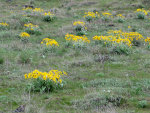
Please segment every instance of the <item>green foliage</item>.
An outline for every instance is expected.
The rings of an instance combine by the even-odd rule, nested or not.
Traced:
[[[19,61],[21,62],[19,63],[25,63],[26,64],[31,62],[31,52],[29,51],[24,51],[22,52],[21,52]]]
[[[87,22],[91,22],[93,19],[93,17],[91,16],[86,16],[85,19]]]
[[[26,23],[30,23],[31,22],[31,18],[26,16],[23,16],[20,20],[20,21],[22,24],[23,25]]]
[[[26,32],[30,34],[41,35],[42,34],[40,29],[35,27],[34,28],[32,31],[31,28],[26,28],[25,31]]]
[[[96,76],[101,77],[102,77],[106,74],[102,73],[96,73]]]
[[[140,19],[145,19],[145,14],[142,12],[137,12],[137,18]]]
[[[77,35],[79,36],[86,35],[86,30],[84,26],[78,25],[74,27],[76,34]]]
[[[125,20],[123,18],[119,18],[116,20],[120,23],[123,23]]]
[[[83,49],[87,48],[87,45],[84,43],[86,42],[80,41],[76,42],[73,42],[73,48],[76,49]]]
[[[76,35],[81,36],[85,35],[86,33],[86,31],[84,30],[80,30],[82,31],[76,31]]]
[[[142,108],[146,108],[148,104],[146,100],[143,100],[138,102],[138,107]]]
[[[132,44],[133,42],[133,45],[138,47],[141,46],[142,42],[139,40],[133,39]]]
[[[119,55],[123,54],[127,55],[131,54],[131,48],[126,45],[122,44],[116,46],[114,46],[111,51],[113,53],[119,54]]]
[[[54,91],[54,90],[62,88],[62,85],[58,84],[57,84],[53,81],[48,79],[44,80],[40,78],[39,78],[32,80],[32,82],[31,83],[27,85],[27,90],[30,91],[44,93],[44,92],[49,93]]]
[[[57,18],[52,16],[46,15],[48,16],[44,16],[43,19],[43,20],[47,22],[51,22]]]
[[[3,64],[4,62],[4,58],[0,56],[0,64]]]

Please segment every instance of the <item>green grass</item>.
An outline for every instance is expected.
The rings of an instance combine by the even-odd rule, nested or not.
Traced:
[[[145,37],[150,37],[150,22],[149,24],[150,19],[139,20],[134,17],[134,11],[138,8],[142,6],[146,9],[150,6],[146,3],[141,4],[143,0],[142,1],[136,0],[131,0],[127,1],[123,0],[94,0],[95,3],[86,2],[86,0],[72,0],[72,2],[69,0],[34,0],[34,6],[42,8],[45,10],[56,9],[56,18],[53,22],[49,23],[42,21],[42,16],[31,16],[29,21],[40,26],[43,35],[32,35],[30,38],[28,43],[24,43],[16,37],[19,33],[24,31],[23,25],[28,20],[24,20],[22,10],[23,6],[30,3],[26,0],[14,0],[11,2],[6,2],[6,0],[0,0],[0,22],[5,21],[9,23],[10,27],[9,29],[0,31],[0,112],[10,113],[15,110],[21,105],[26,105],[26,113],[49,113],[54,112],[67,113],[74,113],[79,112],[83,113],[96,112],[108,112],[113,111],[121,113],[129,112],[140,113],[148,113],[150,108],[150,51],[143,44],[139,47],[133,47],[132,53],[128,55],[121,55],[111,54],[108,48],[97,45],[93,42],[84,49],[83,50],[64,47],[66,43],[64,38],[66,33],[74,33],[72,26],[72,22],[78,20],[84,20],[83,17],[85,11],[92,11],[95,9],[99,11],[106,11],[114,13],[112,14],[117,14],[121,13],[127,15],[133,15],[131,16],[127,16],[125,22],[121,23],[115,22],[117,21],[103,22],[99,19],[87,24],[88,31],[87,32],[87,36],[91,41],[94,35],[106,35],[107,31],[121,29],[125,32],[130,32],[134,30],[140,33]],[[54,69],[68,72],[69,77],[65,78],[66,84],[61,90],[57,90],[51,93],[43,93],[27,92],[25,89],[29,81],[24,79],[24,74],[32,71],[36,69],[44,72]],[[50,52],[45,50],[40,43],[46,37],[57,40],[60,46],[55,52]],[[100,54],[104,56],[108,55],[110,59],[102,63],[94,59]],[[125,101],[117,106],[113,103],[119,102],[115,101],[118,97],[124,99]],[[113,105],[109,108],[102,106],[108,103]],[[101,103],[104,101],[98,101],[96,99],[105,101],[107,103]],[[114,97],[112,102],[109,98]],[[138,106],[142,106],[146,104],[145,108]],[[88,110],[84,109],[90,106]],[[98,107],[102,107],[102,109],[97,109]],[[131,25],[131,29],[127,28]],[[112,24],[115,26],[108,26]],[[104,109],[104,111],[100,110]]]

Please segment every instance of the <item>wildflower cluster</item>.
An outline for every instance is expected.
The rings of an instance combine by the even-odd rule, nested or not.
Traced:
[[[145,40],[146,43],[149,43],[150,46],[150,37],[147,37]]]
[[[44,12],[44,10],[40,8],[35,8],[34,7],[33,12]]]
[[[147,46],[148,49],[150,49],[150,37],[148,37],[145,39],[145,43],[149,44]]]
[[[72,45],[73,43],[73,47],[78,48],[86,48],[86,44],[89,43],[90,43],[90,41],[85,35],[81,36],[77,36],[72,34],[66,34],[65,37],[66,40],[69,45],[71,44]]]
[[[48,72],[42,72],[38,70],[34,70],[33,72],[29,73],[28,73],[24,75],[25,79],[29,79],[33,80],[32,83],[33,84],[29,87],[31,88],[30,90],[34,91],[47,92],[51,92],[55,89],[57,89],[61,87],[63,87],[63,76],[67,75],[67,73],[63,71],[55,70],[51,70]]]
[[[26,32],[21,32],[19,35],[20,39],[25,43],[27,43],[29,40],[30,34],[29,34]]]
[[[40,29],[38,25],[35,25],[31,23],[27,23],[29,24],[24,24],[25,30],[26,32],[30,34],[34,34],[38,35],[41,34]]]
[[[39,70],[35,70],[32,72],[24,75],[25,77],[25,79],[35,79],[40,78],[44,80],[47,80],[48,79],[56,83],[62,83],[62,77],[63,75],[67,75],[67,73],[63,71],[64,72],[62,72],[58,70],[51,70],[48,72],[40,72]]]
[[[102,20],[107,21],[111,20],[111,18],[113,18],[112,14],[107,12],[102,12],[101,16]]]
[[[43,43],[47,45],[45,46],[59,46],[58,42],[56,40],[47,38],[44,38],[41,43],[42,45]]]
[[[100,17],[100,14],[97,12],[85,12],[84,19],[85,17],[86,21],[90,22],[91,21],[96,18]]]
[[[93,40],[97,41],[96,40],[102,41],[101,42],[104,44],[111,45],[109,44],[113,45],[120,44],[124,44],[130,47],[131,47],[131,41],[127,38],[124,39],[120,37],[119,39],[117,36],[95,36],[94,35]]]
[[[148,16],[149,10],[146,10],[142,8],[143,9],[138,9],[134,12],[137,14],[137,18],[140,19],[144,19],[147,14]]]
[[[24,32],[22,32],[22,34],[21,32],[19,36],[22,37],[30,37],[30,35],[28,33]]]
[[[6,23],[2,23],[4,22],[0,23],[0,29],[3,30],[7,29],[8,26],[10,26]]]
[[[77,35],[85,35],[86,33],[87,27],[85,26],[85,22],[79,21],[75,21],[73,24],[75,30]]]
[[[138,40],[143,40],[144,38],[140,33],[136,32],[132,32],[126,33],[128,32],[123,32],[120,30],[111,30],[107,33],[114,35],[118,37],[127,38],[131,41]]]
[[[121,14],[116,15],[117,17],[117,21],[121,23],[123,23],[125,18],[126,17]]]
[[[53,21],[55,17],[55,16],[52,12],[48,12],[46,13],[45,11],[44,15],[44,19],[43,17],[44,21],[49,22]]]
[[[80,42],[83,42],[90,43],[90,41],[85,35],[83,36],[78,36],[71,34],[66,34],[65,37],[66,41]]]
[[[28,11],[37,12],[41,12],[39,13],[44,12],[44,10],[40,8],[36,8],[26,7],[28,8],[23,8],[24,11]]]

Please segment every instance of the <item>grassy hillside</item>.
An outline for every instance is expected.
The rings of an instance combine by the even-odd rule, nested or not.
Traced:
[[[94,113],[139,113],[150,113],[150,46],[148,49],[148,43],[143,42],[145,38],[150,37],[150,11],[145,19],[137,19],[135,11],[139,8],[143,8],[146,10],[150,10],[150,4],[149,0],[69,0],[35,0],[31,1],[25,0],[0,0],[0,22],[5,22],[9,24],[8,29],[0,29],[0,113],[10,113],[18,108],[22,108],[25,113]],[[45,72],[52,70],[58,70],[67,72],[68,76],[63,78],[64,82],[63,88],[55,90],[52,92],[36,92],[27,90],[28,87],[33,81],[24,78],[24,74],[31,72],[36,69]],[[133,45],[126,50],[124,48],[125,53],[129,48],[129,53],[125,54],[121,54],[124,52],[116,52],[112,46],[103,45],[102,43],[96,43],[93,39],[94,36],[106,36],[109,30],[122,30],[122,32],[136,32],[141,34],[144,38],[143,40],[137,41],[138,46]],[[87,29],[86,35],[90,41],[90,43],[73,46],[65,40],[65,36],[67,33],[74,34],[76,33],[72,24],[75,21],[85,21]],[[41,8],[46,12],[50,11],[53,12],[56,18],[51,22],[47,22],[43,21],[43,15],[40,13],[25,12],[23,9],[25,5],[31,5],[37,8]],[[41,35],[31,34],[27,43],[19,38],[19,34],[25,31],[24,24],[31,23],[39,26]],[[84,18],[84,13],[89,11],[96,11],[101,14],[103,12],[109,12],[114,17],[104,21],[101,16],[88,23]],[[42,45],[41,42],[45,38],[55,39],[58,43],[60,45],[53,50]],[[126,17],[122,23],[118,22],[116,15],[121,14]]]

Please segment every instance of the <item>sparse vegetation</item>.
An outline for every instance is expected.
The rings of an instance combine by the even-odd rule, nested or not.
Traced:
[[[113,112],[122,113],[149,113],[150,105],[150,22],[150,9],[149,0],[130,0],[126,1],[112,0],[95,0],[93,1],[87,0],[7,0],[1,0],[0,3],[0,65],[0,113],[24,112],[27,113],[56,113],[109,113]]]

